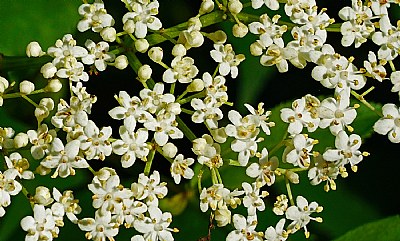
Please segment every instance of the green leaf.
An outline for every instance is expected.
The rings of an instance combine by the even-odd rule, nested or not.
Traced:
[[[65,34],[75,32],[76,25],[80,17],[77,10],[82,1],[78,0],[58,1],[39,0],[31,1],[26,1],[17,0],[13,1],[0,1],[0,29],[1,33],[0,42],[0,53],[7,55],[25,55],[25,50],[28,43],[32,41],[38,41],[44,50],[55,43],[56,40]]]
[[[353,240],[372,241],[382,240],[387,241],[400,241],[400,215],[393,216],[363,225],[355,229],[348,232],[344,235],[334,241],[355,241]]]

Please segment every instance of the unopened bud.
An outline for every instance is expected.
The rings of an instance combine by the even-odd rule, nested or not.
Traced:
[[[186,54],[186,49],[183,44],[177,44],[173,47],[172,51],[172,55],[176,57],[177,56],[185,56]]]
[[[157,63],[160,63],[162,61],[163,55],[163,51],[161,47],[153,47],[148,51],[148,55],[151,60]]]
[[[203,2],[202,2],[199,10],[199,14],[202,15],[208,13],[209,13],[214,10],[214,1],[212,0],[203,0]]]
[[[57,72],[57,68],[52,64],[54,63],[49,62],[42,66],[40,71],[42,74],[44,78],[52,78],[55,74]]]
[[[235,37],[242,38],[248,33],[248,28],[245,24],[241,23],[237,24],[236,23],[233,27],[232,32]]]
[[[26,51],[26,55],[29,57],[39,57],[44,55],[46,53],[44,52],[43,52],[39,43],[37,42],[30,42],[27,46]]]
[[[163,154],[168,157],[170,158],[174,158],[177,153],[178,150],[176,146],[172,143],[169,143],[165,144],[162,148]]]
[[[0,93],[4,93],[5,90],[9,87],[9,83],[8,80],[3,77],[0,76]]]
[[[135,48],[138,52],[143,53],[144,53],[148,50],[149,46],[149,44],[147,40],[145,39],[139,39],[135,41]]]
[[[139,79],[142,83],[143,80],[144,82],[148,80],[149,79],[150,79],[152,72],[152,70],[150,66],[146,64],[142,66],[138,69],[138,75]]]
[[[28,144],[29,140],[29,138],[27,134],[25,133],[18,133],[14,138],[14,148],[20,148],[24,147]]]
[[[263,48],[259,42],[255,42],[250,45],[250,53],[254,56],[259,56],[263,54]]]
[[[60,80],[58,79],[50,79],[46,87],[45,86],[45,90],[46,92],[50,92],[54,93],[60,91],[62,87],[62,84]]]
[[[124,23],[123,30],[126,32],[130,34],[134,33],[135,29],[135,22],[131,19],[129,19]]]
[[[20,94],[21,93],[26,95],[29,94],[35,90],[35,86],[32,82],[25,80],[21,82],[19,86],[20,90]]]
[[[128,65],[129,63],[127,57],[124,55],[118,55],[120,56],[116,57],[114,65],[116,68],[121,70],[125,69]]]
[[[195,79],[188,85],[187,90],[189,92],[198,92],[203,90],[204,88],[204,81],[200,79]]]
[[[228,4],[228,8],[231,13],[235,15],[236,14],[240,13],[241,12],[243,8],[243,4],[238,0],[230,0]]]
[[[38,204],[44,205],[45,206],[50,204],[54,201],[52,197],[51,199],[51,194],[49,189],[46,187],[42,186],[38,186],[37,188],[36,186],[36,192],[33,198],[34,202]]]
[[[112,27],[106,27],[108,28],[104,28],[100,33],[100,34],[104,41],[110,42],[114,42],[116,39],[116,30]]]

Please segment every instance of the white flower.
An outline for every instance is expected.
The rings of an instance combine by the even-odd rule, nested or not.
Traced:
[[[233,223],[236,230],[231,231],[226,237],[226,241],[262,241],[262,237],[255,229],[257,225],[257,220],[255,216],[248,216],[247,219],[242,215],[238,214],[234,214],[233,217]]]
[[[168,190],[165,182],[160,182],[160,175],[158,171],[154,171],[149,178],[142,173],[140,174],[138,179],[138,183],[134,183],[131,185],[131,189],[137,199],[141,200],[145,200],[148,207],[153,206],[157,207],[160,199],[164,198],[167,194]]]
[[[281,109],[281,113],[280,117],[284,122],[289,123],[288,132],[293,135],[301,133],[303,129],[303,127],[307,127],[307,131],[311,132],[315,131],[318,127],[319,122],[320,120],[317,116],[313,114],[313,106],[310,110],[307,99],[312,98],[316,98],[308,95],[300,99],[296,99],[292,104],[292,109],[286,108]],[[312,105],[319,105],[317,99],[313,102],[317,102]]]
[[[67,61],[72,61],[72,60],[77,58],[81,58],[87,55],[88,53],[86,49],[82,47],[78,46],[76,46],[76,40],[74,39],[73,38],[71,34],[67,34],[63,36],[62,40],[58,39],[55,44],[55,46],[51,47],[48,48],[47,52],[50,56],[54,58],[52,62],[54,66],[58,67],[56,68],[63,68]]]
[[[271,66],[276,65],[277,68],[280,73],[283,73],[288,71],[288,64],[287,60],[294,59],[297,55],[296,50],[290,47],[281,47],[275,44],[271,44],[267,49],[265,53],[261,56],[260,61],[261,65],[266,66]]]
[[[287,1],[284,7],[285,12],[287,16],[289,16],[291,21],[294,23],[299,24],[304,24],[308,22],[311,18],[317,14],[316,1],[314,0],[290,0],[292,1]]]
[[[210,169],[213,168],[218,168],[222,166],[223,165],[223,161],[220,155],[220,146],[218,143],[214,143],[214,142],[213,138],[209,135],[205,134],[201,137],[203,138],[198,138],[194,140],[193,141],[193,146],[192,150],[197,156],[198,154],[198,161],[200,164],[208,166]]]
[[[377,58],[374,52],[370,51],[369,52],[368,57],[368,61],[364,61],[364,66],[368,74],[375,79],[381,82],[385,79],[386,75],[386,70],[383,65],[387,62],[383,61],[380,61],[378,64],[377,59]]]
[[[5,171],[2,173],[0,170],[0,217],[2,217],[5,215],[5,211],[4,207],[8,207],[11,203],[11,199],[10,195],[13,196],[17,195],[22,189],[22,188],[21,184],[17,181],[15,179],[19,174],[17,170],[15,169],[9,169]]]
[[[70,175],[75,175],[75,171],[74,168],[88,168],[89,166],[85,159],[79,156],[78,157],[80,143],[77,139],[67,143],[64,148],[64,146],[62,142],[59,138],[55,138],[52,144],[51,150],[49,154],[45,159],[41,161],[41,165],[46,168],[57,168],[52,176],[52,178],[59,176],[63,178],[67,177]]]
[[[26,55],[29,57],[40,57],[44,55],[46,53],[44,52],[43,52],[39,43],[35,41],[33,41],[28,44],[26,48]]]
[[[139,129],[135,132],[129,132],[124,125],[119,128],[119,132],[122,140],[117,140],[112,143],[113,152],[118,155],[122,155],[121,160],[122,165],[124,168],[128,168],[132,166],[136,160],[136,158],[141,158],[139,159],[145,160],[149,152],[149,149],[146,142],[148,138],[148,133],[146,129],[142,128]]]
[[[9,84],[8,80],[3,77],[0,76],[0,106],[4,105],[3,104],[3,98],[2,96],[3,94],[9,86]]]
[[[78,22],[77,29],[81,32],[86,31],[91,28],[95,32],[100,32],[103,28],[108,27],[114,25],[114,20],[111,15],[107,13],[106,9],[104,8],[104,4],[102,0],[97,0],[92,4],[88,4],[86,3],[81,5],[78,9],[79,14],[84,18]]]
[[[285,230],[284,231],[284,226],[286,219],[282,218],[283,219],[280,219],[275,228],[271,226],[266,229],[265,234],[266,241],[285,241],[288,237],[289,233]]]
[[[190,49],[192,47],[200,47],[204,42],[204,38],[201,32],[200,31],[202,27],[202,24],[198,16],[190,18],[187,22],[188,26],[187,30],[184,30],[180,32],[179,37],[177,43],[182,44],[184,45],[186,49]]]
[[[266,48],[273,44],[275,44],[280,47],[284,47],[284,42],[282,36],[287,30],[287,25],[278,25],[278,21],[281,15],[274,15],[272,19],[266,14],[260,15],[260,22],[253,22],[249,24],[249,31],[254,34],[259,34],[259,41],[263,48]],[[252,3],[257,2],[261,2],[264,0],[253,0]],[[275,2],[266,0],[264,1],[271,2]]]
[[[129,20],[133,20],[135,24],[135,30],[134,30],[136,38],[145,38],[149,29],[154,30],[159,30],[162,26],[161,21],[157,17],[153,16],[158,14],[159,4],[157,0],[153,0],[155,1],[132,2],[131,7],[133,11],[127,13],[123,16],[122,20],[124,24]]]
[[[27,132],[31,145],[32,143],[31,152],[32,156],[36,159],[40,159],[44,157],[44,155],[48,153],[52,142],[56,136],[56,132],[53,128],[53,130],[48,130],[48,128],[46,124],[42,124],[38,129],[37,131],[33,130],[28,130]]]
[[[264,147],[261,153],[255,156],[259,157],[259,163],[252,163],[246,170],[246,174],[251,177],[256,179],[257,182],[261,184],[263,187],[266,183],[269,187],[270,186],[275,182],[275,172],[274,172],[278,166],[279,165],[277,157],[273,157],[270,159],[268,159],[268,150]]]
[[[120,214],[123,210],[123,199],[129,199],[132,193],[127,189],[122,187],[120,183],[120,179],[118,175],[111,175],[106,180],[102,180],[97,176],[94,177],[91,184],[88,185],[88,189],[95,195],[92,196],[93,202],[92,204],[94,208],[99,209],[98,211],[100,215],[105,215],[109,213],[112,214]]]
[[[310,168],[308,172],[308,177],[311,181],[309,182],[313,185],[317,185],[322,182],[326,181],[324,188],[325,192],[331,190],[329,189],[336,190],[336,185],[334,180],[336,179],[339,173],[339,169],[338,165],[335,164],[335,162],[330,162],[325,160],[322,155],[319,155],[314,158],[314,167]]]
[[[89,78],[88,74],[84,71],[84,65],[80,62],[79,62],[74,58],[69,58],[67,59],[66,59],[63,66],[57,71],[56,75],[60,78],[67,78],[72,81],[74,82],[85,81],[85,82],[89,80]]]
[[[192,107],[195,111],[192,116],[191,118],[194,123],[202,123],[204,122],[209,128],[213,129],[218,128],[218,120],[221,120],[223,117],[223,113],[220,108],[220,104],[218,104],[216,100],[209,96],[207,96],[202,100],[197,98],[193,98],[191,101],[191,105]]]
[[[31,93],[35,90],[35,86],[34,83],[33,83],[29,81],[25,80],[21,82],[20,83],[19,85],[20,93],[27,95]]]
[[[25,158],[22,157],[20,153],[16,152],[12,152],[9,156],[4,156],[8,170],[16,170],[18,173],[18,177],[24,179],[34,179],[34,175],[32,171],[28,170],[30,165],[29,166],[29,161]]]
[[[114,237],[119,233],[119,229],[115,222],[111,217],[111,213],[109,212],[102,214],[97,210],[95,214],[95,219],[91,218],[85,218],[78,221],[78,225],[81,230],[88,232],[84,235],[87,239],[91,239],[95,241],[105,241],[107,237],[110,241],[114,240]]]
[[[219,63],[219,73],[223,76],[227,76],[230,72],[232,78],[236,78],[238,74],[238,67],[237,67],[245,58],[246,57],[242,54],[235,55],[235,53],[232,48],[231,44],[221,45],[223,44],[214,44],[215,49],[210,52],[212,58],[218,63]]]
[[[290,220],[294,220],[289,225],[287,228],[289,232],[293,233],[302,228],[304,228],[306,238],[308,238],[310,234],[307,230],[307,229],[306,225],[312,220],[314,220],[318,222],[322,222],[322,218],[318,217],[316,218],[309,216],[313,213],[316,212],[320,212],[322,211],[322,207],[317,204],[319,203],[314,202],[308,203],[308,202],[305,198],[301,196],[297,196],[296,201],[297,206],[290,206],[286,211],[286,218]]]
[[[181,180],[181,176],[187,179],[192,179],[193,175],[194,177],[194,173],[193,171],[189,166],[193,164],[194,163],[194,159],[192,158],[188,158],[184,159],[184,155],[180,154],[175,157],[175,158],[171,166],[170,170],[172,177],[173,177],[176,184],[179,184]]]
[[[366,153],[362,153],[359,149],[362,143],[360,135],[355,134],[351,134],[349,137],[345,131],[340,131],[337,135],[335,139],[335,147],[338,149],[329,149],[324,152],[323,158],[328,161],[337,161],[341,167],[349,163],[350,163],[352,167],[356,165],[362,161],[364,155],[368,155]]]
[[[218,209],[222,209],[227,208],[227,206],[224,199],[225,196],[229,195],[230,191],[221,184],[213,184],[211,187],[207,188],[203,188],[201,193],[200,194],[200,208],[202,212],[206,212],[207,211],[209,207],[214,211]]]
[[[247,209],[249,217],[250,216],[256,215],[256,210],[260,211],[264,211],[265,209],[265,205],[263,200],[261,199],[268,195],[268,192],[264,191],[261,192],[261,195],[260,193],[260,189],[261,188],[257,187],[257,183],[250,184],[246,182],[243,182],[242,185],[244,192],[245,190],[245,195],[243,198],[243,204]]]
[[[97,70],[101,71],[105,70],[107,66],[107,62],[113,62],[115,58],[114,54],[108,52],[109,50],[109,44],[106,42],[98,42],[97,44],[92,41],[90,39],[85,42],[86,47],[89,51],[88,55],[82,58],[82,62],[85,64],[89,65],[94,64]]]
[[[257,9],[260,8],[264,3],[269,9],[274,10],[278,10],[279,8],[279,4],[278,0],[252,0],[252,7],[255,9]]]
[[[147,205],[139,201],[134,200],[133,198],[128,198],[130,199],[124,199],[123,202],[123,208],[122,212],[118,213],[115,217],[116,220],[119,225],[124,224],[125,227],[128,228],[132,227],[134,224],[135,220],[140,219],[144,217],[144,214],[147,210]]]
[[[111,137],[112,131],[112,127],[104,127],[100,130],[93,121],[89,120],[87,125],[84,127],[84,131],[83,135],[79,136],[78,140],[82,141],[79,148],[85,152],[83,152],[87,160],[97,159],[104,160],[106,156],[111,155],[112,149],[111,144],[108,139]]]
[[[46,240],[51,241],[58,236],[59,228],[55,225],[55,221],[51,210],[46,208],[42,205],[37,205],[35,204],[33,208],[34,213],[33,216],[27,216],[22,219],[20,223],[23,230],[29,233],[25,236],[25,240],[29,241]]]
[[[274,202],[273,212],[277,215],[283,215],[286,211],[288,207],[288,203],[289,201],[284,193],[280,195],[275,198],[277,199],[275,203]]]
[[[57,111],[55,115],[51,117],[51,122],[55,127],[60,128],[68,132],[73,130],[78,125],[82,127],[86,126],[88,122],[88,116],[85,104],[88,104],[88,102],[80,101],[77,96],[72,96],[70,100],[70,105],[64,100],[60,98],[60,102],[57,107]]]
[[[217,76],[213,78],[208,72],[205,72],[202,77],[203,82],[204,80],[204,85],[206,92],[207,96],[209,96],[216,100],[216,102],[217,102],[215,107],[220,107],[221,105],[226,103],[228,99],[227,88],[225,84],[226,80],[225,77],[221,76]]]
[[[395,27],[391,25],[389,17],[385,15],[381,17],[379,23],[380,27],[380,31],[375,32],[372,37],[372,41],[376,44],[380,46],[380,48],[378,51],[378,58],[388,61],[393,60],[398,56],[400,48],[400,31],[399,27]]]
[[[333,135],[336,135],[347,126],[353,122],[357,115],[355,108],[349,106],[350,102],[350,98],[347,96],[339,96],[336,98],[330,97],[325,99],[321,102],[321,106],[319,108],[319,116],[321,119],[318,127],[324,128],[328,127]]]
[[[44,186],[37,186],[35,190],[35,194],[33,197],[33,199],[34,203],[46,206],[50,205],[54,200],[51,196],[50,189]]]
[[[310,156],[315,155],[311,152],[314,145],[315,144],[319,142],[302,134],[298,134],[294,136],[293,141],[293,146],[289,146],[285,148],[284,152],[283,161],[289,163],[293,164],[294,166],[298,166],[302,168],[308,168],[310,165],[311,160]]]
[[[391,142],[395,143],[399,143],[400,141],[400,111],[398,107],[394,104],[385,104],[382,108],[383,117],[378,120],[374,125],[373,127],[374,131],[382,135],[384,135],[388,134],[388,137]]]
[[[372,11],[368,6],[364,6],[362,0],[352,0],[352,7],[346,7],[342,8],[339,12],[339,16],[341,19],[346,21],[341,26],[341,32],[343,36],[341,44],[346,47],[350,46],[354,41],[357,49],[361,44],[367,41],[367,39],[375,30],[374,24],[371,21],[372,16]]]
[[[393,92],[398,92],[399,96],[400,99],[400,71],[394,71],[396,72],[392,72],[390,76],[390,79],[393,85],[392,89],[390,90]]]
[[[75,215],[81,213],[82,210],[78,203],[79,202],[76,198],[75,200],[71,190],[67,190],[62,193],[64,194],[62,194],[55,188],[53,188],[53,196],[56,202],[61,204],[64,210],[67,217],[71,222],[76,223],[77,223],[78,219]]]
[[[273,122],[266,122],[271,114],[271,111],[265,111],[263,107],[264,103],[258,103],[257,110],[255,108],[248,104],[244,104],[244,105],[248,110],[248,111],[252,114],[247,116],[252,119],[258,119],[254,122],[256,123],[258,122],[265,134],[270,135],[270,129],[268,128],[275,126],[275,123]]]
[[[167,212],[163,213],[159,208],[151,205],[148,209],[149,217],[146,217],[142,220],[137,219],[134,223],[134,228],[139,232],[144,234],[144,241],[153,241],[160,240],[169,241],[173,241],[174,239],[171,232],[176,232],[177,230],[168,227],[172,221],[172,217],[171,213]]]
[[[165,145],[168,141],[169,138],[176,139],[180,139],[184,137],[183,132],[177,127],[178,125],[177,121],[175,119],[175,115],[166,111],[166,109],[162,109],[162,110],[158,112],[156,118],[151,120],[151,121],[144,123],[145,128],[147,128],[147,129],[155,132],[154,137],[155,140],[158,145],[161,146]]]
[[[177,81],[181,83],[188,83],[192,82],[192,79],[197,75],[198,71],[197,67],[194,64],[194,60],[190,57],[177,56],[172,60],[171,64],[171,68],[166,70],[163,75],[163,81],[167,83],[174,83]]]

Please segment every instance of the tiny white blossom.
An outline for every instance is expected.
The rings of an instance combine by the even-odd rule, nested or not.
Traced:
[[[95,218],[85,218],[78,221],[78,225],[81,230],[86,232],[85,236],[87,239],[91,239],[95,241],[105,241],[107,237],[110,241],[114,241],[114,237],[119,233],[119,229],[115,222],[112,218],[110,212],[102,214],[98,211],[95,212]]]
[[[233,51],[233,47],[229,44],[224,45],[220,44],[214,44],[215,49],[210,52],[212,58],[218,63],[219,63],[219,73],[223,76],[227,76],[230,72],[232,78],[236,78],[238,74],[238,67],[237,67],[245,58],[246,57],[242,54],[235,55],[235,52]]]
[[[19,182],[14,179],[19,176],[19,172],[15,169],[9,169],[3,172],[0,171],[0,217],[2,217],[5,215],[5,211],[4,207],[8,207],[11,203],[11,196],[15,196],[16,195],[22,190],[22,186]]]
[[[247,219],[242,215],[238,214],[234,214],[233,217],[233,223],[236,230],[231,231],[226,237],[226,241],[261,241],[264,239],[260,235],[255,229],[257,225],[257,221],[256,216],[248,216]]]
[[[18,177],[24,179],[34,179],[34,175],[32,171],[28,170],[30,165],[29,166],[29,161],[25,158],[22,157],[20,153],[16,152],[12,152],[9,156],[4,156],[8,170],[16,170],[18,173]]]
[[[261,188],[257,187],[257,183],[250,184],[246,182],[243,182],[242,185],[244,192],[245,190],[245,195],[243,198],[243,204],[247,209],[249,217],[250,216],[256,215],[256,210],[260,211],[264,211],[265,209],[265,204],[262,198],[266,197],[268,194],[268,192],[262,190],[260,194],[260,189]]]
[[[189,166],[193,164],[194,163],[194,159],[192,158],[188,158],[184,159],[184,157],[182,154],[178,154],[175,158],[171,166],[170,170],[172,177],[173,177],[176,184],[179,184],[181,180],[181,177],[184,177],[186,179],[190,179],[194,176],[194,172],[193,171]]]
[[[262,186],[266,185],[271,186],[275,181],[275,171],[279,164],[278,162],[278,158],[277,157],[273,157],[269,159],[268,158],[268,150],[265,148],[263,148],[262,152],[255,156],[259,157],[259,163],[251,163],[246,170],[246,174],[251,177],[256,179],[257,182]]]
[[[315,144],[319,142],[302,134],[299,134],[294,136],[293,140],[293,145],[286,148],[285,147],[283,161],[289,163],[293,164],[294,166],[298,166],[302,168],[307,168],[310,166],[311,160],[310,156],[313,156],[312,149],[314,145]]]
[[[81,5],[78,9],[79,14],[84,18],[78,22],[77,29],[81,32],[86,31],[91,28],[95,32],[100,32],[103,28],[108,27],[114,25],[114,20],[111,15],[107,13],[102,0],[95,0],[95,2],[91,4],[86,3]]]
[[[97,70],[102,71],[106,69],[107,65],[107,63],[112,62],[113,62],[115,58],[114,54],[108,52],[109,50],[109,44],[106,42],[98,42],[97,44],[92,41],[90,39],[85,42],[85,46],[89,51],[88,55],[82,58],[82,62],[85,64],[89,65],[94,64]]]
[[[28,130],[27,133],[31,144],[32,144],[31,148],[31,152],[32,156],[36,159],[40,159],[44,157],[44,155],[48,153],[52,142],[56,136],[56,132],[54,129],[50,130],[48,130],[48,128],[46,124],[42,124],[38,129],[37,131],[33,130]]]
[[[287,232],[284,228],[284,226],[286,219],[282,218],[283,219],[280,219],[275,228],[271,226],[266,229],[265,234],[266,241],[284,241],[288,238],[289,232]]]
[[[51,241],[58,236],[59,228],[55,225],[55,221],[51,210],[47,208],[47,209],[42,205],[35,204],[33,208],[33,212],[34,212],[33,216],[27,216],[22,219],[20,223],[23,230],[29,233],[25,236],[25,240],[34,241],[42,240],[46,240]]]
[[[104,160],[106,156],[111,155],[112,149],[111,144],[108,139],[111,137],[112,131],[111,127],[104,127],[100,130],[93,121],[89,120],[87,125],[84,128],[84,134],[77,139],[81,141],[80,148],[83,152],[87,160],[97,159]]]
[[[134,183],[131,185],[131,189],[135,196],[139,200],[145,200],[148,206],[158,206],[159,200],[163,198],[167,195],[168,190],[165,182],[160,182],[160,175],[158,171],[154,171],[149,178],[142,173],[140,174],[138,179],[138,183]]]

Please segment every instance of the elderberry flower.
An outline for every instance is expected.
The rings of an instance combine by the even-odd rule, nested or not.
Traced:
[[[271,44],[267,49],[265,53],[261,56],[260,61],[261,65],[266,66],[271,66],[276,65],[277,68],[280,73],[283,73],[288,71],[288,64],[287,60],[289,60],[295,58],[297,54],[295,50],[296,49],[294,49],[290,47],[281,47],[275,44]]]
[[[235,55],[235,53],[232,48],[231,44],[221,45],[223,44],[214,44],[215,49],[210,52],[212,58],[219,64],[218,68],[219,72],[222,76],[227,76],[230,72],[232,78],[236,78],[238,74],[238,67],[237,67],[245,58],[246,57],[242,54]]]
[[[274,202],[273,212],[277,215],[283,215],[286,211],[288,207],[288,203],[289,201],[284,193],[280,195],[275,198],[277,199],[275,203]]]
[[[336,98],[330,97],[323,100],[320,105],[318,114],[321,119],[319,125],[320,128],[325,128],[329,126],[331,133],[336,136],[340,131],[344,130],[344,127],[348,127],[353,122],[357,115],[355,108],[349,106],[350,102],[350,98],[346,96],[339,96]]]
[[[153,30],[159,30],[162,26],[161,21],[157,17],[153,16],[158,14],[159,4],[157,0],[151,1],[153,2],[148,1],[138,2],[135,1],[131,3],[131,7],[132,11],[127,13],[123,16],[122,20],[124,24],[129,20],[132,20],[135,24],[135,28],[134,32],[136,37],[141,39],[146,37],[148,29]]]
[[[203,188],[201,193],[200,194],[200,208],[202,212],[206,212],[207,211],[209,207],[214,211],[218,209],[222,209],[227,208],[227,205],[224,198],[225,197],[229,195],[230,191],[221,184],[213,184],[211,187],[207,188]]]
[[[4,127],[6,128],[0,127],[0,150],[11,148],[13,148],[14,143],[12,138],[14,137],[15,131],[10,127]]]
[[[366,71],[368,75],[377,80],[380,82],[382,82],[384,78],[385,80],[386,74],[386,70],[383,65],[387,62],[384,60],[379,61],[379,63],[377,62],[377,58],[374,52],[370,51],[369,52],[368,57],[368,61],[364,61],[364,66]]]
[[[261,7],[264,3],[269,9],[274,10],[278,10],[279,8],[279,4],[278,0],[251,0],[252,4],[252,7],[255,9],[257,9]]]
[[[0,76],[0,106],[4,105],[3,104],[3,98],[2,96],[6,89],[8,89],[9,85],[9,84],[8,80],[3,77]]]
[[[14,170],[18,171],[17,176],[22,179],[34,179],[34,175],[32,171],[28,170],[30,165],[29,166],[29,161],[25,158],[22,157],[20,153],[16,152],[12,152],[9,156],[4,156],[8,170]]]
[[[86,3],[81,5],[78,9],[79,14],[84,18],[78,22],[77,29],[81,32],[86,31],[91,28],[95,32],[99,32],[105,28],[114,25],[114,20],[111,15],[107,13],[102,0],[95,0],[95,2],[91,4]]]
[[[317,10],[316,1],[314,0],[288,0],[285,5],[284,8],[286,15],[290,17],[290,19],[293,23],[300,24],[304,24],[308,22],[312,17],[316,15]]]
[[[84,65],[80,62],[79,62],[74,58],[70,58],[66,59],[63,66],[57,71],[56,75],[60,78],[67,78],[71,81],[76,82],[83,81],[88,82],[89,78],[88,74],[84,71]]]
[[[192,150],[197,156],[198,154],[198,159],[197,159],[200,164],[208,166],[210,169],[213,168],[218,168],[222,166],[223,165],[223,161],[220,155],[220,149],[221,149],[219,144],[214,142],[213,138],[209,135],[205,134],[201,137],[203,138],[198,138],[194,140],[193,141],[193,146]]]
[[[95,212],[95,218],[85,218],[78,221],[78,225],[81,230],[86,232],[85,236],[87,239],[91,239],[95,241],[105,241],[107,237],[111,241],[113,241],[115,236],[118,234],[119,230],[118,226],[114,220],[113,220],[110,212],[105,212],[107,213],[102,214],[98,211]]]
[[[67,217],[71,222],[76,223],[78,222],[78,217],[77,219],[76,214],[80,214],[82,210],[78,203],[79,202],[76,198],[75,200],[71,190],[67,190],[62,193],[55,188],[53,188],[53,195],[55,202],[61,204],[64,210]]]
[[[109,50],[109,44],[106,42],[98,42],[97,44],[92,41],[90,39],[85,42],[85,45],[89,52],[86,56],[82,58],[82,62],[85,64],[89,65],[94,64],[97,70],[101,71],[105,70],[107,66],[107,62],[113,62],[115,58],[114,54],[108,52]]]
[[[192,82],[192,79],[197,75],[198,71],[197,67],[194,65],[194,61],[191,57],[177,56],[172,60],[171,64],[171,68],[166,70],[163,75],[163,81],[167,83],[174,83],[177,81],[181,83],[188,83]]]
[[[284,226],[286,219],[282,218],[283,219],[280,219],[275,228],[271,226],[266,229],[264,237],[266,238],[266,241],[284,241],[288,238],[289,232],[287,232],[284,228]]]
[[[356,134],[347,135],[346,131],[340,131],[337,135],[335,139],[335,147],[338,149],[329,149],[324,152],[323,158],[328,161],[333,161],[337,162],[339,166],[343,166],[350,163],[352,167],[356,165],[362,161],[364,155],[367,155],[367,153],[363,153],[358,150],[362,144],[361,137]]]
[[[201,32],[200,31],[202,27],[202,24],[199,18],[200,17],[192,17],[187,21],[188,25],[188,26],[187,30],[184,30],[179,33],[179,37],[177,42],[178,44],[182,44],[184,45],[186,49],[190,49],[192,47],[200,47],[204,42],[204,38]]]
[[[138,179],[138,183],[132,183],[131,189],[136,199],[141,200],[145,200],[148,207],[153,206],[158,207],[159,199],[164,198],[167,194],[168,190],[165,182],[160,182],[160,175],[158,171],[154,171],[150,176],[151,177],[146,176],[142,173],[140,174]]]
[[[35,241],[40,240],[46,240],[51,241],[58,236],[59,229],[56,225],[54,217],[51,209],[47,208],[45,209],[44,205],[39,205],[35,204],[33,208],[33,212],[34,212],[33,216],[27,216],[22,219],[20,223],[23,230],[29,233],[25,236],[25,240]]]
[[[258,128],[260,125],[263,131],[266,135],[270,135],[270,129],[268,128],[275,126],[275,123],[273,122],[266,122],[271,114],[271,111],[265,111],[263,107],[264,103],[263,104],[262,102],[258,104],[257,109],[257,111],[255,108],[248,104],[244,104],[244,105],[251,114],[247,116],[249,116],[252,120],[253,118],[257,119],[256,124],[258,121],[259,125]]]
[[[236,230],[231,231],[226,237],[226,241],[263,241],[262,234],[256,231],[255,230],[258,222],[256,216],[248,216],[247,218],[242,215],[238,214],[234,214],[233,217],[233,223]]]
[[[10,206],[11,202],[11,197],[9,196],[14,196],[18,194],[22,189],[21,185],[18,181],[14,180],[19,176],[19,172],[14,167],[3,172],[0,171],[0,217],[2,217],[5,215],[5,211],[4,207]]]
[[[112,133],[111,127],[104,127],[100,130],[93,121],[89,120],[87,125],[83,129],[83,134],[78,137],[78,139],[81,142],[80,147],[87,160],[97,159],[104,160],[106,156],[111,155],[112,149],[111,144],[108,140]]]
[[[257,181],[258,185],[263,186],[266,184],[270,187],[275,181],[275,171],[279,164],[278,162],[278,158],[274,156],[273,158],[268,159],[268,150],[264,147],[261,153],[256,153],[256,155],[259,159],[259,163],[251,163],[246,170],[246,174],[252,178],[256,178],[256,183]]]
[[[167,212],[163,213],[158,207],[154,206],[150,206],[148,209],[149,217],[145,217],[142,219],[138,219],[134,221],[134,227],[138,232],[143,233],[144,239],[146,241],[164,240],[165,241],[173,241],[174,239],[171,232],[176,232],[179,230],[175,229],[169,228],[169,226],[172,221],[172,217],[171,213]]]
[[[391,73],[390,77],[391,83],[392,81],[393,86],[391,90],[391,92],[398,92],[399,97],[400,99],[400,71],[395,71]]]
[[[118,155],[122,155],[121,159],[122,167],[127,168],[131,167],[135,162],[137,158],[144,160],[146,160],[146,156],[147,156],[149,152],[149,148],[146,142],[148,138],[148,131],[142,127],[135,132],[129,132],[125,126],[121,126],[119,129],[119,133],[121,137],[121,140],[117,140],[112,143],[112,148],[114,153]]]
[[[318,222],[322,222],[322,218],[318,217],[315,218],[310,216],[312,213],[316,212],[318,213],[322,211],[322,207],[317,204],[319,203],[314,202],[308,203],[308,202],[305,198],[301,196],[297,196],[296,201],[297,206],[290,206],[286,211],[286,218],[290,220],[294,220],[289,225],[287,228],[289,232],[293,233],[297,231],[302,228],[304,228],[306,238],[308,238],[310,234],[307,229],[306,225],[312,220],[314,220]]]
[[[267,197],[269,192],[263,191],[262,190],[260,194],[260,187],[257,186],[257,183],[252,183],[251,186],[248,182],[243,182],[242,185],[244,192],[245,190],[245,195],[243,198],[243,204],[247,209],[249,217],[250,216],[256,215],[256,210],[260,211],[264,211],[265,209],[265,205],[263,200],[261,199]]]
[[[389,16],[385,15],[381,17],[379,23],[380,27],[380,31],[375,32],[372,37],[372,41],[376,44],[380,46],[380,48],[378,51],[378,58],[388,61],[393,60],[398,56],[400,49],[400,26],[396,27],[391,25]]]
[[[382,135],[384,135],[388,134],[388,137],[391,142],[395,143],[399,143],[400,141],[400,110],[395,104],[387,103],[389,104],[385,104],[382,108],[383,117],[378,120],[374,125],[373,127],[374,131]]]
[[[336,184],[334,180],[336,179],[339,173],[339,167],[333,162],[325,160],[322,155],[317,155],[319,156],[314,157],[314,166],[308,170],[308,177],[311,181],[309,182],[313,185],[317,185],[322,182],[326,181],[326,185],[324,187],[325,192],[331,190],[329,189],[336,190]]]
[[[62,142],[59,138],[55,138],[53,142],[52,141],[52,146],[49,155],[44,159],[40,163],[43,167],[51,169],[52,168],[57,168],[52,176],[52,178],[59,176],[65,178],[71,175],[75,175],[75,168],[88,168],[89,166],[85,159],[78,155],[79,151],[80,142],[78,140],[74,140],[69,142],[64,146]]]
[[[58,39],[55,44],[55,46],[49,47],[47,51],[48,55],[49,55],[54,58],[52,62],[55,67],[59,68],[61,68],[65,66],[69,60],[70,63],[73,59],[85,57],[88,53],[86,49],[82,47],[78,46],[76,46],[76,40],[74,39],[73,38],[71,34],[67,34],[63,36],[62,40]]]
[[[292,145],[285,148],[283,157],[283,161],[289,163],[293,164],[294,166],[298,166],[302,168],[308,168],[310,165],[311,160],[310,156],[314,155],[315,154],[311,152],[314,145],[318,143],[318,141],[308,137],[307,135],[299,134],[298,134],[293,137],[292,142],[293,140]]]
[[[194,163],[194,159],[192,158],[188,158],[184,159],[184,155],[180,154],[175,157],[175,158],[171,166],[170,171],[175,183],[179,184],[181,180],[181,177],[184,177],[186,179],[190,179],[194,176],[194,172],[193,171],[189,166],[193,164]]]

